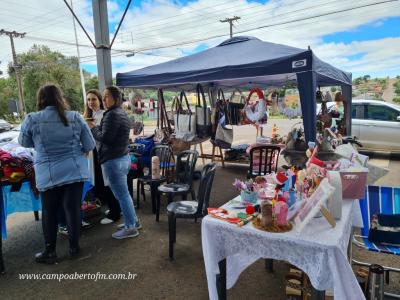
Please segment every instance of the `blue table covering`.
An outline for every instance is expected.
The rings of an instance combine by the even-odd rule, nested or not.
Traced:
[[[2,192],[0,196],[0,216],[2,224],[2,238],[6,239],[7,235],[6,226],[6,222],[7,216],[13,213],[18,212],[30,212],[37,211],[41,210],[41,197],[39,196],[36,198],[31,189],[29,182],[23,182],[20,190],[15,192],[11,192],[12,185],[2,185]],[[82,202],[85,197],[88,191],[94,186],[89,182],[85,182],[84,184],[82,196]]]

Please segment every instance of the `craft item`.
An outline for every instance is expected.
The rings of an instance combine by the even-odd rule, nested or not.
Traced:
[[[289,197],[287,201],[289,207],[290,207],[295,204],[296,200],[296,191],[289,191]]]
[[[335,227],[336,226],[336,222],[335,219],[330,213],[323,205],[320,210],[320,211],[325,218],[332,227]]]
[[[321,207],[326,204],[327,199],[335,192],[335,188],[330,185],[328,179],[324,178],[315,192],[311,196],[310,198],[303,201],[303,205],[300,210],[295,219],[296,229],[300,233],[304,228],[320,211]]]
[[[273,139],[277,137],[278,133],[278,128],[276,124],[274,124],[272,129],[272,133],[271,136]]]
[[[341,219],[342,211],[342,183],[340,173],[336,171],[328,171],[328,176],[327,176],[330,184],[334,187],[336,191],[328,200],[328,202],[327,207],[330,213],[336,220],[340,220]]]
[[[261,230],[269,232],[278,233],[288,232],[288,231],[292,230],[293,226],[291,223],[287,223],[286,225],[282,226],[280,226],[276,224],[271,223],[270,225],[266,226],[265,227],[262,223],[262,217],[261,219],[259,214],[257,217],[253,219],[253,226],[258,229]]]
[[[208,215],[210,215],[212,217],[222,220],[227,221],[230,223],[237,224],[241,219],[238,217],[231,217],[226,209],[220,208],[208,208]]]
[[[241,227],[245,225],[255,218],[257,217],[258,213],[254,213],[256,214],[253,214],[249,216],[245,219],[243,219],[237,223],[238,227]]]
[[[288,206],[285,201],[278,201],[274,206],[274,213],[276,217],[276,221],[278,226],[285,226],[287,223]]]
[[[284,172],[278,172],[275,177],[275,180],[277,184],[282,185],[288,180],[288,177],[286,176]]]
[[[152,178],[153,180],[157,180],[160,179],[160,161],[158,156],[154,156],[152,157],[151,166],[151,170]]]
[[[247,205],[246,208],[246,213],[249,214],[249,215],[254,214],[255,210],[254,206],[252,205]]]
[[[268,201],[262,201],[261,204],[261,222],[262,226],[266,227],[272,225],[272,215],[273,213],[272,208],[272,204]]]

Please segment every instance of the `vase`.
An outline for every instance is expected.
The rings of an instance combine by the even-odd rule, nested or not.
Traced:
[[[242,202],[255,204],[257,201],[257,192],[255,192],[241,191],[241,194],[240,194]]]

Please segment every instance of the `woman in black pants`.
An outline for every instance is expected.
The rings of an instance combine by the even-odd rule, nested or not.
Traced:
[[[66,217],[70,246],[69,251],[71,258],[75,258],[80,251],[79,240],[81,221],[81,200],[84,181],[90,180],[87,155],[95,146],[95,142],[87,124],[79,113],[67,110],[67,106],[63,98],[61,90],[56,85],[45,85],[39,89],[37,97],[37,112],[28,114],[23,122],[18,142],[23,146],[35,149],[34,167],[36,178],[36,185],[41,194],[42,204],[42,224],[45,242],[45,250],[34,257],[37,263],[55,263],[57,259],[56,250],[56,242],[58,222],[57,217],[59,207],[63,206]]]

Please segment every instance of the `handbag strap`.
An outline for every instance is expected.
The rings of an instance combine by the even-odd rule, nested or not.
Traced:
[[[218,90],[218,100],[221,100],[225,103],[226,102],[223,90],[221,88],[219,89]]]
[[[240,97],[240,101],[239,104],[244,104],[246,103],[246,99],[243,95],[241,91],[239,89],[235,89],[230,96],[230,97],[229,101],[233,103],[232,101],[236,93],[239,93]]]
[[[246,100],[246,104],[248,104],[251,98],[251,96],[255,93],[257,93],[259,99],[261,99],[265,101],[264,96],[264,95],[261,89],[257,88],[252,88],[254,89],[251,89],[249,94]]]
[[[200,104],[200,95],[202,98],[203,106],[204,122],[206,122],[207,118],[207,106],[204,91],[201,85],[202,84],[197,84],[196,90],[197,92],[197,103],[198,107],[203,107]]]
[[[163,93],[163,91],[160,87],[160,89],[158,89],[158,100],[159,100],[157,120],[157,128],[167,128],[170,132],[171,130],[171,125],[169,119],[168,119],[166,110],[165,101]]]

